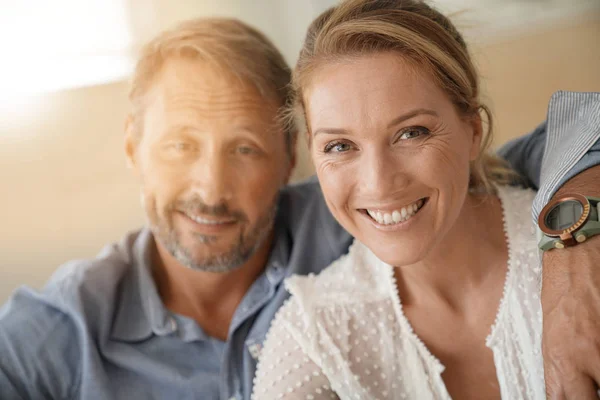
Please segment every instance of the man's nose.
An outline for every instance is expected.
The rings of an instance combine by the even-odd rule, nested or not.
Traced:
[[[206,149],[199,157],[196,161],[191,171],[193,184],[193,189],[202,199],[208,206],[216,206],[229,201],[233,196],[233,178],[229,170],[226,154],[215,148],[213,149]]]

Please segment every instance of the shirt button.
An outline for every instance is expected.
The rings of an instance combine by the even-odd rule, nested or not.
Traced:
[[[176,318],[171,317],[169,320],[171,331],[171,332],[175,332],[177,329],[177,323],[175,319]]]

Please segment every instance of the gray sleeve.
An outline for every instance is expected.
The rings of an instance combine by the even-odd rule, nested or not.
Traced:
[[[79,379],[78,363],[79,359],[78,340],[74,337],[76,329],[72,320],[65,314],[53,308],[41,301],[38,294],[28,289],[19,289],[12,297],[7,304],[0,309],[0,399],[6,400],[21,399],[72,399]]]
[[[499,149],[497,153],[500,157],[504,158],[517,173],[523,177],[527,186],[537,190],[540,185],[540,177],[542,162],[546,140],[546,130],[547,124],[545,120],[535,130],[528,134],[510,141]]]

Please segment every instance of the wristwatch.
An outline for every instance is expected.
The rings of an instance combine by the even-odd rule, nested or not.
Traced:
[[[538,247],[544,251],[555,248],[560,249],[578,244],[583,242],[590,237],[594,235],[600,234],[600,198],[590,197],[575,193],[571,193],[563,195],[547,204],[540,213],[538,220]]]

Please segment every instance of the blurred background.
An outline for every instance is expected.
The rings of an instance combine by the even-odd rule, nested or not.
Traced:
[[[140,44],[181,20],[201,16],[228,16],[242,19],[266,33],[282,51],[289,63],[294,64],[306,28],[311,20],[336,0],[0,0],[0,304],[19,285],[41,286],[61,263],[71,259],[93,257],[104,244],[117,240],[126,232],[144,224],[137,185],[127,169],[122,148],[124,118],[128,111],[127,92],[129,76]],[[496,116],[496,145],[529,131],[544,119],[549,98],[555,90],[600,91],[600,0],[438,0],[433,3],[452,15],[469,42],[483,78],[485,98]],[[300,157],[294,180],[308,176],[313,172],[302,140],[299,144]]]

